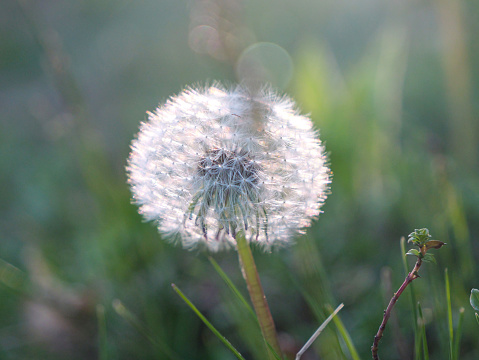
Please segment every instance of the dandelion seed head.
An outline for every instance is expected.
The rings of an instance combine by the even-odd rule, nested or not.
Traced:
[[[137,137],[132,143],[127,169],[134,200],[140,206],[140,212],[147,221],[156,221],[160,233],[190,249],[204,246],[212,252],[236,246],[235,238],[238,231],[243,231],[248,241],[257,243],[266,249],[291,243],[295,234],[303,232],[319,214],[329,188],[330,178],[323,147],[309,118],[300,114],[290,98],[279,96],[268,88],[253,94],[240,85],[230,90],[217,84],[203,89],[188,88],[148,115],[148,120],[142,123]]]

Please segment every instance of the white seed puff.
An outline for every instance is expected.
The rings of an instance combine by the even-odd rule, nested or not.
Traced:
[[[236,246],[235,236],[241,229],[249,242],[258,243],[265,249],[290,243],[294,235],[303,231],[319,213],[328,191],[330,178],[323,147],[309,118],[298,113],[292,100],[278,95],[268,88],[253,94],[240,85],[229,90],[217,84],[200,89],[189,88],[156,109],[141,126],[137,137],[132,143],[127,169],[133,197],[145,219],[157,223],[160,232],[168,239],[181,242],[184,247],[190,249],[204,246],[212,252]]]

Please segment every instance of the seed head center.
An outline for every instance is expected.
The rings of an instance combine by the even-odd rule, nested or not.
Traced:
[[[251,159],[246,152],[240,152],[223,149],[214,149],[208,151],[199,162],[198,167],[198,173],[203,179],[205,185],[215,186],[219,188],[252,187],[259,182],[258,175],[259,167],[256,162]]]
[[[259,179],[260,166],[250,156],[247,151],[236,151],[215,148],[206,152],[198,162],[197,175],[200,179],[201,185],[188,208],[189,217],[190,221],[196,212],[195,224],[201,227],[204,237],[208,240],[208,228],[206,221],[210,208],[214,210],[217,226],[215,238],[219,239],[222,233],[231,234],[234,238],[238,229],[242,228],[246,231],[250,222],[257,224],[255,231],[258,235],[260,218],[259,209],[261,205]]]

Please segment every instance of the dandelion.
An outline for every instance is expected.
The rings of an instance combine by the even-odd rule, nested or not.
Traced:
[[[293,101],[286,97],[280,97],[269,88],[253,94],[240,85],[230,90],[217,84],[206,88],[185,90],[152,113],[148,113],[148,120],[142,123],[137,139],[133,141],[127,169],[134,200],[140,207],[140,212],[146,220],[157,222],[160,232],[170,239],[180,241],[185,248],[205,247],[212,251],[236,246],[236,234],[242,230],[248,242],[258,244],[267,250],[290,243],[293,236],[304,231],[319,214],[327,193],[330,180],[323,147],[309,118],[299,114]]]

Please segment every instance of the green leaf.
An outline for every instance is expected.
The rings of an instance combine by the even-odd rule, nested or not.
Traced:
[[[406,255],[410,255],[420,257],[421,255],[421,254],[418,250],[414,249],[410,249],[406,254]]]
[[[446,245],[447,244],[441,241],[435,240],[430,240],[425,243],[426,249],[426,250],[433,249],[438,249],[442,247],[444,245]]]
[[[475,313],[476,319],[479,325],[479,314],[477,313]]]
[[[426,253],[423,259],[423,261],[427,262],[431,262],[432,263],[437,264],[436,261],[436,260],[433,254],[427,253]]]
[[[172,284],[174,290],[183,300],[196,314],[203,322],[218,338],[237,358],[241,360],[246,360],[242,356],[226,338],[212,325],[196,307],[176,285]]]
[[[421,246],[425,244],[431,236],[428,229],[427,228],[423,228],[421,229],[415,229],[415,231],[409,234],[408,238],[408,242],[411,242],[418,246]]]
[[[473,307],[475,311],[479,311],[479,290],[474,288],[471,290],[470,303],[472,307]]]
[[[217,262],[210,256],[209,255],[208,259],[213,266],[214,268],[233,293],[237,298],[244,306],[257,322],[257,318],[255,313],[251,306],[249,305],[247,301],[228,276],[221,268]]]

